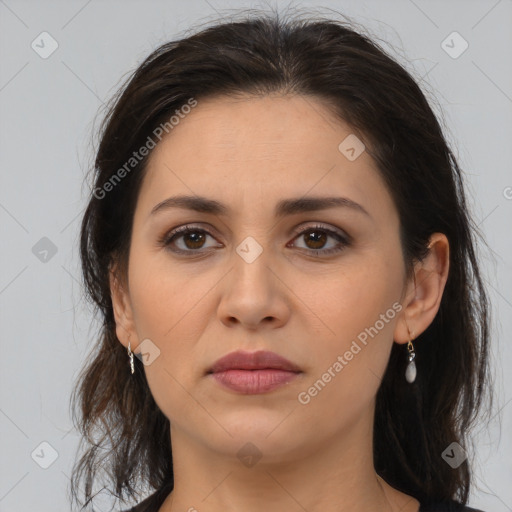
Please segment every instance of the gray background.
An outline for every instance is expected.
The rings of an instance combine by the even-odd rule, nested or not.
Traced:
[[[70,420],[68,404],[71,387],[94,338],[96,325],[81,293],[77,246],[79,224],[88,190],[83,179],[94,156],[90,139],[101,116],[100,108],[120,84],[125,75],[159,44],[178,35],[197,22],[238,7],[265,8],[267,4],[218,0],[158,1],[30,1],[0,0],[0,157],[1,167],[0,212],[2,248],[0,255],[0,309],[1,313],[0,404],[0,512],[70,511],[67,495],[69,477],[79,439]],[[470,505],[494,512],[512,511],[512,375],[504,372],[512,364],[512,277],[510,229],[512,216],[512,0],[434,1],[421,0],[365,1],[291,2],[294,6],[333,8],[355,19],[389,44],[389,48],[420,82],[438,114],[442,110],[449,137],[467,177],[467,189],[475,219],[492,249],[481,253],[494,313],[492,361],[496,387],[496,400],[491,427],[478,430],[475,481]],[[30,45],[45,30],[58,44],[58,49],[45,60]],[[465,52],[453,59],[441,44],[455,30],[469,45]],[[462,40],[454,40],[452,52],[460,52]],[[289,2],[271,2],[281,8]],[[107,499],[100,509],[109,510]],[[50,40],[45,38],[45,49],[50,48]],[[59,455],[53,462],[52,449]]]

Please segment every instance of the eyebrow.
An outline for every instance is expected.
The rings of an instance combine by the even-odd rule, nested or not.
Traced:
[[[333,208],[345,207],[364,214],[370,218],[372,217],[363,206],[356,202],[348,198],[342,197],[316,197],[314,196],[279,200],[275,208],[275,218],[281,218],[295,214]],[[170,197],[162,201],[153,207],[150,213],[150,216],[162,211],[174,208],[179,208],[191,210],[202,213],[206,213],[216,215],[229,215],[231,209],[221,202],[201,196],[178,195]]]

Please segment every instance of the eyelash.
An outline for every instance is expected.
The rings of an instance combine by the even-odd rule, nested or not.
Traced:
[[[351,239],[348,235],[344,236],[337,232],[320,225],[314,225],[297,232],[294,235],[294,240],[307,233],[320,231],[336,239],[340,242],[341,246],[329,249],[305,249],[309,255],[318,256],[323,256],[341,252],[347,247],[351,245]],[[185,254],[198,253],[207,251],[193,250],[170,249],[170,245],[174,240],[180,238],[189,233],[201,233],[213,237],[209,232],[201,228],[189,225],[185,225],[163,235],[158,241],[159,244],[172,252],[179,254]]]

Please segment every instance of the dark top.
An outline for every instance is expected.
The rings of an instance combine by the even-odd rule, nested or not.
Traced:
[[[157,512],[170,492],[170,489],[164,487],[151,495],[133,508],[125,510],[121,512]],[[476,509],[465,506],[464,507],[455,501],[447,503],[428,503],[430,504],[422,503],[420,505],[419,512],[485,512],[478,509]]]

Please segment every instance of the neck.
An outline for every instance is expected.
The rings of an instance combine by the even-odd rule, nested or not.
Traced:
[[[189,437],[179,428],[171,427],[171,434],[175,482],[174,489],[158,512],[198,511],[203,512],[221,512],[242,510],[246,512],[279,512],[283,510],[317,512],[321,511],[352,512],[365,512],[378,510],[382,512],[417,512],[419,504],[415,499],[394,489],[376,475],[373,464],[372,428],[374,415],[370,414],[343,432],[333,432],[332,438],[325,439],[308,449],[299,446],[296,451],[271,458],[272,450],[266,438],[261,440],[262,456],[256,463],[249,456],[239,459],[236,455],[239,449],[233,449],[234,456],[217,452]],[[240,442],[239,447],[245,446],[245,442]]]

